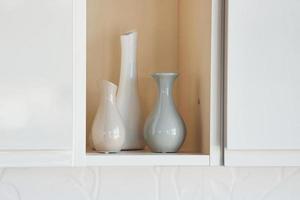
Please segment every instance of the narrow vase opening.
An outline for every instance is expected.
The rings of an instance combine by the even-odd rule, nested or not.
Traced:
[[[136,34],[137,32],[133,30],[134,31],[129,31],[122,34],[122,36],[128,36],[126,35]]]
[[[153,77],[164,76],[173,76],[178,77],[178,73],[172,72],[157,72],[152,74]]]
[[[115,98],[118,86],[113,83],[109,81],[105,80],[102,80],[101,82],[101,86],[103,94],[102,98],[110,100],[110,101],[115,102]]]

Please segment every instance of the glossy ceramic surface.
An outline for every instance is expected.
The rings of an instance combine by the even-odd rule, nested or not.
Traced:
[[[146,121],[144,129],[144,137],[148,145],[153,152],[177,152],[183,143],[185,138],[185,134],[186,130],[184,122],[180,115],[177,111],[174,103],[172,93],[174,80],[177,78],[178,74],[176,73],[156,73],[152,75],[157,82],[159,91],[158,98],[154,111],[150,115]]]
[[[142,124],[141,120],[142,118],[140,105],[140,101],[138,92],[137,73],[136,59],[137,39],[137,32],[129,32],[121,35],[121,69],[119,87],[117,95],[117,105],[120,113],[125,125],[125,141],[122,149],[126,150],[130,150],[143,149],[144,147]]]
[[[104,152],[116,152],[120,151],[124,143],[125,137],[125,128],[117,107],[116,102],[116,96],[117,86],[109,81],[102,81],[102,86],[101,84],[102,90],[101,97],[99,105],[96,116],[93,123],[92,130],[92,136],[94,147],[97,151]]]

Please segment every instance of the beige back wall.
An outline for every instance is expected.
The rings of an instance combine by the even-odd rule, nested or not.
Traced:
[[[210,33],[207,29],[211,29],[204,23],[211,22],[203,15],[210,15],[210,0],[114,0],[87,0],[87,133],[90,132],[92,123],[97,107],[100,93],[99,88],[99,80],[106,79],[118,84],[120,72],[120,41],[119,37],[122,33],[134,30],[138,31],[139,36],[138,41],[137,63],[138,69],[139,87],[144,116],[144,119],[152,110],[155,102],[157,90],[156,84],[149,74],[159,71],[171,71],[180,72],[181,74],[175,84],[174,94],[175,100],[187,124],[188,134],[186,141],[182,149],[184,151],[193,151],[209,153],[209,137],[203,137],[209,135],[209,81],[206,76],[209,72],[210,66],[208,60],[210,55],[204,53],[204,51],[208,51],[210,40],[206,35]],[[204,25],[204,29],[200,28],[194,28],[195,25]],[[202,49],[202,44],[205,40],[205,49]],[[204,13],[195,13],[200,11],[204,10]],[[188,23],[190,20],[197,23]],[[201,69],[203,65],[206,69]],[[201,104],[197,104],[200,100]]]
[[[179,98],[180,111],[184,118],[188,128],[189,137],[187,137],[183,148],[187,151],[195,151],[207,154],[209,154],[210,134],[210,73],[211,25],[211,0],[179,0],[179,68],[180,76],[179,89],[180,93]]]
[[[151,110],[155,101],[156,87],[155,83],[150,76],[151,73],[157,71],[177,71],[178,66],[177,57],[177,37],[177,31],[178,27],[177,20],[177,1],[169,0],[88,0],[87,25],[87,116],[87,131],[90,132],[92,122],[98,104],[99,94],[98,80],[107,79],[118,85],[120,69],[120,41],[119,36],[123,33],[131,30],[135,30],[139,32],[138,44],[137,61],[140,93],[143,109],[144,116],[148,114]]]

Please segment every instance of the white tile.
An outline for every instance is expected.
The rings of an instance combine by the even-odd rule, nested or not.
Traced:
[[[127,200],[283,200],[281,199],[293,200],[300,199],[300,168],[236,168],[214,167],[101,167],[91,167],[87,168],[18,168],[0,169],[0,200],[99,200],[118,200],[122,199]]]

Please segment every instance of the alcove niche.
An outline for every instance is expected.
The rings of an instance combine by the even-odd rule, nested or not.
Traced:
[[[87,85],[86,113],[87,163],[94,164],[110,159],[117,159],[132,158],[146,162],[162,162],[169,159],[186,160],[187,164],[197,160],[205,165],[209,163],[210,143],[210,121],[211,43],[211,0],[87,0]],[[174,98],[178,109],[186,123],[187,133],[185,143],[177,154],[153,154],[147,148],[141,152],[130,151],[118,154],[103,154],[94,152],[89,146],[91,127],[97,108],[100,94],[98,82],[103,79],[111,81],[118,86],[120,71],[120,34],[133,30],[138,31],[138,42],[137,61],[139,90],[143,112],[143,122],[152,110],[155,103],[157,92],[156,84],[150,75],[154,72],[178,72],[179,76],[175,83],[174,92]]]

